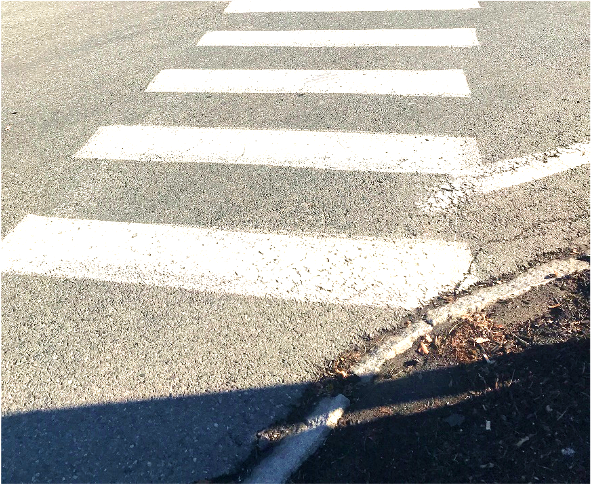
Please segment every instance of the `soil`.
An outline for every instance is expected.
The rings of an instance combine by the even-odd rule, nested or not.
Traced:
[[[290,479],[293,483],[589,483],[590,427],[589,366],[589,270],[557,280],[514,300],[499,302],[485,312],[468,315],[437,330],[403,355],[387,363],[371,385],[350,385],[347,392],[352,404],[326,442]]]

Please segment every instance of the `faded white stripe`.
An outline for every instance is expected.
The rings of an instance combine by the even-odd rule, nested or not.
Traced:
[[[467,47],[479,45],[476,34],[476,29],[470,28],[456,28],[454,29],[392,29],[370,30],[311,30],[289,31],[218,31],[208,32],[199,40],[198,45],[203,46],[278,46],[301,47],[350,47],[373,46],[431,46],[454,47]]]
[[[525,157],[501,161],[489,167],[484,166],[484,172],[471,179],[473,190],[482,193],[487,193],[525,183],[560,173],[585,164],[589,164],[589,144],[580,144],[567,148],[563,148],[554,156],[540,155],[532,157]]]
[[[3,271],[25,274],[38,274],[56,277],[87,278],[105,281],[182,288],[191,290],[307,301],[412,308],[457,284],[469,268],[472,253],[465,244],[433,240],[401,240],[397,241],[223,231],[214,229],[42,217],[29,215],[2,241]]]
[[[545,178],[590,163],[590,144],[576,144],[569,147],[559,149],[551,153],[538,153],[523,157],[504,160],[488,165],[482,165],[478,168],[474,167],[472,175],[468,172],[461,176],[457,176],[442,190],[435,190],[433,194],[422,207],[430,212],[445,209],[473,194],[484,194]]]
[[[230,93],[337,93],[360,94],[386,94],[406,96],[425,96],[470,97],[470,90],[463,70],[432,70],[424,71],[402,70],[209,70],[187,69],[170,69],[159,72],[146,89],[147,92],[207,92]]]
[[[478,2],[473,0],[362,0],[246,0],[233,0],[223,12],[228,13],[273,12],[339,12],[362,11],[385,11],[408,10],[459,10],[479,8]]]
[[[480,167],[480,153],[475,139],[427,135],[387,134],[271,130],[254,130],[156,126],[115,126],[100,127],[84,146],[73,157],[78,158],[141,161],[161,163],[210,163],[263,165],[338,170],[464,175],[472,173]]]

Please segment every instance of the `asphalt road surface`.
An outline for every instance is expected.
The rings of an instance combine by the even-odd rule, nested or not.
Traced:
[[[229,2],[2,2],[2,482],[189,482],[209,479],[235,470],[253,449],[256,433],[286,415],[323,364],[376,330],[398,326],[402,314],[453,288],[509,274],[561,252],[588,249],[589,139],[589,2],[480,2],[479,9],[306,12],[224,12]],[[396,29],[460,29],[466,46],[454,41],[419,42],[426,34],[395,33],[398,44],[349,46],[197,45],[206,33],[215,31],[388,30]],[[503,170],[524,175],[518,182],[499,183]],[[437,205],[430,198],[443,191],[457,194]],[[557,157],[528,157],[573,145]],[[232,70],[214,81],[210,70]],[[470,190],[453,184],[459,180],[472,182]],[[354,42],[355,33],[334,42]],[[371,71],[389,71],[375,81]]]

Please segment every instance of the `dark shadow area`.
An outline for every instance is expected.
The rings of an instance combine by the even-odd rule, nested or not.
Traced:
[[[267,453],[257,440],[260,431],[287,428],[303,421],[320,397],[342,393],[351,398],[351,407],[321,452],[304,465],[298,480],[305,482],[433,482],[496,481],[587,482],[589,470],[589,272],[583,272],[492,308],[493,323],[473,319],[457,328],[438,330],[451,339],[423,357],[412,349],[388,363],[373,384],[363,387],[355,377],[342,378],[330,363],[323,378],[311,385],[306,383],[139,401],[10,414],[2,418],[2,482],[44,482],[185,483],[203,480],[235,481],[240,477],[221,474],[236,471],[243,475]],[[182,373],[176,362],[183,364],[182,348],[212,347],[191,340],[190,333],[162,333],[174,324],[163,325],[158,317],[151,325],[135,317],[133,288],[87,284],[96,301],[86,301],[93,311],[77,323],[75,309],[87,293],[71,291],[55,292],[55,283],[48,279],[65,319],[43,328],[42,322],[23,314],[18,328],[24,332],[3,332],[3,344],[9,341],[24,354],[3,352],[3,406],[15,386],[7,386],[6,372],[13,381],[18,374],[18,360],[29,356],[25,329],[33,327],[35,336],[47,349],[37,349],[27,367],[38,366],[39,379],[66,380],[69,375],[51,360],[59,342],[70,351],[63,354],[64,364],[78,369],[77,383],[89,387],[82,394],[94,395],[92,376],[109,386],[142,389],[140,372],[150,373],[150,365],[162,370],[157,380],[165,382],[167,369],[158,353],[151,354],[150,344],[180,340],[182,345],[168,354],[171,372]],[[140,307],[154,295],[180,311],[199,306],[206,313],[224,314],[224,298],[212,297],[210,306],[204,296],[183,303],[190,293],[163,300],[160,292],[143,289],[136,302]],[[105,351],[117,358],[121,341],[126,341],[125,358],[146,362],[128,366],[115,380],[103,371],[93,374],[92,365]],[[471,351],[477,348],[471,343],[484,324],[489,326],[491,364]],[[56,396],[37,395],[35,382],[25,390],[31,402],[59,402],[62,388],[68,400],[67,389],[50,381],[46,385]],[[108,316],[103,313],[120,298],[127,303],[118,309],[118,326],[128,331],[108,339]],[[24,300],[26,285],[19,285],[22,304],[36,315],[34,301],[53,302],[39,290],[32,292],[30,300]],[[94,317],[99,325],[90,348],[75,343],[77,334],[95,335]],[[3,291],[3,317],[18,310]],[[195,364],[184,379],[197,381],[204,369]],[[230,365],[246,373],[248,363],[243,358]],[[280,339],[270,338],[275,344],[272,353],[282,355]],[[522,305],[536,306],[537,313],[519,312]],[[186,318],[204,325],[203,316],[197,313]],[[317,331],[321,326],[320,313],[314,320]],[[246,462],[242,472],[235,468]]]
[[[218,475],[235,459],[236,453],[246,458],[254,442],[260,416],[255,416],[259,405],[282,400],[281,395],[298,391],[297,386],[281,387],[147,401],[91,406],[73,409],[32,412],[2,417],[2,482],[131,483],[188,483]]]
[[[561,481],[588,481],[589,471],[589,339],[536,347],[498,358],[494,364],[477,363],[416,373],[403,378],[373,384],[363,405],[367,411],[381,410],[370,423],[357,424],[354,417],[365,411],[353,405],[354,411],[330,437],[327,443],[331,457],[338,457],[338,467],[328,466],[322,454],[308,462],[297,475],[299,482],[387,483],[408,482],[505,482],[534,480],[534,475],[544,482],[556,477]],[[281,399],[282,394],[303,391],[304,385],[275,387],[206,395],[18,414],[2,418],[2,482],[109,482],[113,483],[162,482],[191,482],[216,475],[229,449],[241,449],[245,459],[255,443],[256,428],[249,427],[248,413],[259,403]],[[523,454],[522,470],[508,469],[502,462],[516,452]],[[355,379],[343,379],[330,382],[338,391],[354,383]],[[546,454],[546,470],[531,465],[541,454]],[[454,397],[468,393],[472,398],[454,405]],[[576,458],[565,457],[561,449],[574,449]],[[529,435],[527,446],[517,447],[516,442]],[[560,426],[547,426],[562,413]],[[485,420],[493,422],[491,432],[485,429]]]
[[[305,463],[291,480],[295,483],[588,483],[589,476],[589,338],[534,347],[517,354],[509,354],[499,358],[491,365],[483,362],[417,373],[408,377],[376,383],[361,404],[354,404],[318,454]]]

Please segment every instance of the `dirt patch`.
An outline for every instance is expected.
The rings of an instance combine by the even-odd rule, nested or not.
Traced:
[[[352,390],[351,407],[323,447],[292,476],[292,483],[426,483],[476,482],[589,483],[589,274],[587,270],[556,281],[513,300],[500,302],[485,312],[469,315],[432,334],[403,355],[388,363],[372,385]]]

